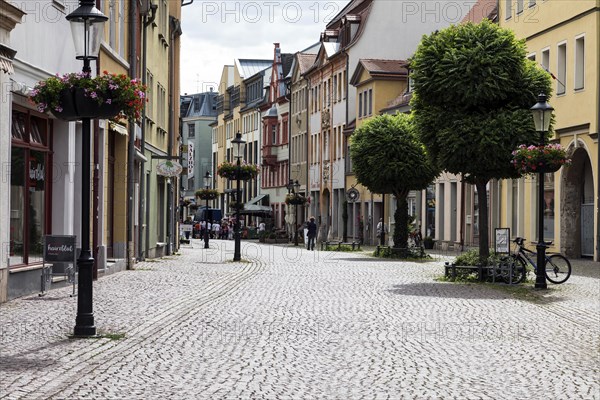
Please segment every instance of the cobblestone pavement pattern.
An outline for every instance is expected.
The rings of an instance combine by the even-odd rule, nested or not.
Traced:
[[[138,263],[137,269],[105,277],[94,283],[95,322],[103,338],[68,340],[75,318],[75,299],[69,297],[69,288],[52,290],[46,297],[24,298],[0,305],[0,399],[351,399],[366,398],[397,399],[600,399],[599,367],[600,279],[574,275],[567,283],[536,294],[534,302],[514,293],[488,285],[446,283],[433,279],[443,273],[442,261],[415,263],[376,260],[360,253],[309,252],[303,249],[243,243],[243,262],[231,263],[233,242],[213,241],[206,251],[199,240],[176,255],[153,262]]]

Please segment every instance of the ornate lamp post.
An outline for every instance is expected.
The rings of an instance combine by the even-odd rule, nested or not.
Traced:
[[[241,202],[240,182],[241,166],[241,157],[243,159],[246,143],[242,138],[241,133],[237,131],[235,139],[231,140],[233,148],[233,156],[237,159],[236,184],[237,182],[236,191],[236,208],[234,230],[234,254],[233,261],[241,261],[241,235],[240,228],[239,213]]]
[[[209,248],[209,240],[208,223],[209,201],[208,196],[206,199],[206,209],[204,215],[205,222],[204,237],[204,241],[205,243],[204,248],[207,249]],[[207,171],[203,179],[204,181],[204,186],[207,190],[210,189],[211,185],[211,179],[212,177],[209,171]]]
[[[76,324],[74,328],[74,337],[87,337],[96,335],[93,311],[93,265],[94,261],[90,248],[90,185],[91,133],[90,118],[82,118],[82,164],[81,168],[82,174],[81,197],[81,251],[77,261],[78,271],[78,291]],[[90,61],[98,58],[101,39],[103,34],[104,24],[109,18],[96,8],[94,0],[79,0],[79,7],[65,18],[70,22],[76,53],[76,59],[83,60],[83,73],[91,74]]]
[[[298,204],[296,203],[294,207],[295,207],[295,217],[294,236],[294,245],[298,247]],[[298,181],[297,180],[293,182],[293,187],[292,191],[295,193],[299,193],[298,192],[300,185]]]
[[[547,289],[547,285],[545,273],[546,249],[546,244],[544,241],[544,210],[545,206],[544,197],[544,171],[543,167],[538,174],[538,242],[536,246],[537,254],[537,267],[535,289]],[[549,128],[553,109],[547,101],[546,95],[542,93],[538,97],[538,102],[530,109],[534,120],[536,130],[540,135],[540,145],[545,146],[545,135]]]

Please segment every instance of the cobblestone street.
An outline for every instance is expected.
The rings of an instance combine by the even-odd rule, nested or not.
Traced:
[[[340,399],[375,398],[394,399],[600,399],[600,279],[588,276],[574,276],[564,285],[553,285],[544,293],[528,291],[532,283],[510,292],[505,285],[455,284],[434,279],[443,275],[443,259],[422,263],[377,260],[363,253],[308,252],[301,247],[265,246],[249,242],[242,242],[242,262],[232,263],[233,242],[214,240],[206,251],[200,240],[182,248],[180,254],[149,262],[137,263],[136,270],[105,276],[93,284],[96,325],[102,339],[68,339],[75,323],[76,299],[68,297],[72,288],[54,289],[44,297],[31,296],[0,305],[0,399]]]

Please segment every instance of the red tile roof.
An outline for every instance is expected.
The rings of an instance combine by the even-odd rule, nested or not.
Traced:
[[[361,59],[360,61],[365,69],[371,74],[393,74],[408,75],[408,62],[404,60],[389,60],[367,59]]]
[[[462,21],[462,23],[472,22],[476,24],[487,18],[493,21],[497,18],[498,13],[497,4],[497,0],[477,0],[469,12]]]

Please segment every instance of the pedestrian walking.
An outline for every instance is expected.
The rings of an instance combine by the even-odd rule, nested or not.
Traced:
[[[315,242],[317,231],[317,226],[315,222],[315,217],[310,217],[310,219],[307,224],[307,238],[308,236],[307,250],[315,251],[314,250]]]

